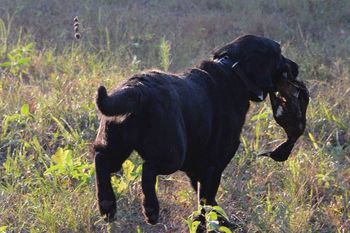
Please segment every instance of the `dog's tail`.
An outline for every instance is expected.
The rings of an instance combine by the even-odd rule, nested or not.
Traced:
[[[107,94],[107,90],[104,86],[100,86],[97,93],[96,104],[101,113],[106,116],[112,116],[129,114],[135,112],[139,104],[140,98],[140,94],[137,89],[131,87],[122,89],[119,90],[110,95]]]

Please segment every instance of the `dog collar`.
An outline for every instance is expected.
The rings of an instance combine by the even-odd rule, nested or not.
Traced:
[[[232,60],[226,55],[225,56],[215,59],[214,58],[214,62],[215,62],[226,67],[230,67],[232,70],[237,64],[238,66],[239,62],[240,61]]]
[[[262,90],[255,84],[251,81],[241,69],[239,66],[239,61],[230,59],[227,55],[224,56],[213,60],[215,63],[220,64],[220,65],[230,69],[231,70],[240,78],[249,90],[250,91],[256,96],[257,96],[260,101],[262,101],[264,98],[264,94]]]

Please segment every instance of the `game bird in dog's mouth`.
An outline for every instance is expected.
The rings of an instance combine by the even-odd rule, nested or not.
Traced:
[[[282,75],[285,77],[276,83],[277,92],[270,92],[269,94],[274,118],[279,125],[283,128],[287,135],[287,141],[278,146],[274,151],[261,154],[258,156],[266,156],[270,157],[276,161],[283,161],[287,160],[293,148],[295,143],[305,130],[306,124],[306,112],[309,101],[309,93],[304,83],[296,78],[291,71],[290,67],[287,67],[287,71]]]
[[[234,155],[240,143],[239,138],[251,101],[260,102],[270,95],[275,121],[283,127],[289,139],[273,152],[263,154],[279,162],[287,159],[298,137],[303,133],[306,122],[306,110],[308,102],[308,93],[304,84],[296,79],[298,72],[298,65],[281,54],[280,44],[270,39],[249,34],[238,38],[214,52],[212,58],[201,62],[198,66],[180,74],[174,74],[157,71],[148,71],[134,75],[109,94],[104,86],[99,87],[96,102],[98,109],[102,113],[99,130],[94,144],[97,196],[100,212],[111,221],[117,209],[115,196],[111,184],[111,174],[120,170],[123,162],[127,159],[133,150],[137,151],[144,161],[142,170],[143,212],[147,223],[156,224],[159,216],[159,206],[155,187],[157,175],[167,175],[179,170],[184,171],[189,178],[192,186],[196,192],[198,183],[200,184],[199,195],[202,204],[217,205],[215,198],[223,171]]]

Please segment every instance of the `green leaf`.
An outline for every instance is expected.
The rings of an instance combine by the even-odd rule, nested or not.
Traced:
[[[196,233],[199,225],[200,225],[200,221],[193,221],[190,219],[188,219],[187,223],[189,228],[189,232],[192,233]]]
[[[33,43],[31,43],[27,44],[25,47],[24,46],[22,50],[25,52],[31,52],[33,47]]]
[[[135,179],[141,175],[142,173],[142,165],[140,165],[135,169],[136,170],[132,172],[131,175]]]
[[[214,210],[219,214],[225,218],[227,221],[229,219],[227,215],[223,209],[219,206],[213,206],[213,210]]]
[[[117,193],[121,193],[123,191],[127,188],[127,186],[124,181],[123,181],[115,176],[112,176],[111,178],[111,182],[113,189],[115,189]]]
[[[5,233],[8,227],[9,226],[0,226],[0,233]]]
[[[58,148],[58,149],[54,155],[53,154],[52,159],[57,165],[64,166],[71,166],[73,165],[72,152],[71,150],[65,150],[62,148]]]
[[[7,56],[11,62],[11,66],[12,64],[12,63],[16,60],[14,56],[12,55],[10,54],[12,53],[8,53]]]
[[[255,121],[260,120],[267,119],[268,115],[267,113],[261,113],[257,114],[253,116],[252,115],[251,121]]]
[[[56,171],[61,171],[62,166],[58,165],[52,165],[47,169],[45,170],[44,175],[55,174],[57,174]],[[57,172],[60,173],[62,172]]]
[[[210,221],[216,221],[218,218],[218,216],[216,212],[214,211],[212,211],[206,214],[206,218]]]
[[[5,63],[1,63],[0,66],[0,67],[7,68],[5,67],[10,67],[12,64],[12,62],[3,62]]]
[[[228,233],[232,233],[232,231],[228,228],[224,226],[220,226],[218,230],[220,231],[218,232]]]
[[[127,182],[131,181],[132,173],[133,170],[135,166],[130,160],[126,160],[122,165],[125,178],[126,178]]]
[[[26,116],[28,116],[30,113],[29,109],[29,105],[27,104],[23,104],[21,108],[21,115]]]
[[[69,166],[70,167],[74,165],[73,156],[73,151],[71,150],[65,150],[65,165]]]
[[[64,156],[65,156],[64,152],[62,148],[58,148],[58,150],[56,152],[51,158],[55,163],[59,165],[63,165],[65,160]]]
[[[18,66],[19,65],[26,65],[30,62],[31,58],[27,57],[20,59],[17,61]]]

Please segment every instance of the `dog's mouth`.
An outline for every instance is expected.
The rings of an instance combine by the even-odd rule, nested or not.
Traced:
[[[285,66],[284,70],[279,73],[278,77],[274,83],[274,87],[273,88],[269,93],[277,93],[283,91],[286,87],[286,86],[297,79],[298,71],[296,71],[287,63]]]
[[[266,92],[265,94],[265,98],[264,96],[264,92],[261,92],[261,94],[257,96],[259,100],[263,101],[266,97]]]
[[[252,89],[250,92],[251,100],[255,101],[256,102],[260,102],[264,101],[269,93],[276,93],[280,91],[286,84],[286,83],[296,79],[296,76],[293,75],[293,72],[290,71],[290,67],[289,66],[288,70],[282,71],[280,71],[278,75],[274,76],[276,77],[271,85],[272,86],[265,86],[258,88]]]
[[[256,92],[250,91],[250,100],[254,101],[255,102],[261,102],[265,100],[269,92],[267,91],[258,91]]]
[[[269,93],[277,93],[281,91],[281,89],[285,88],[286,85],[292,81],[296,80],[298,73],[298,71],[296,71],[287,63],[286,63],[283,70],[278,72],[279,74],[275,76],[278,77],[274,79],[273,86],[265,89],[266,92]]]

